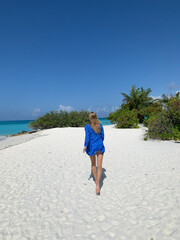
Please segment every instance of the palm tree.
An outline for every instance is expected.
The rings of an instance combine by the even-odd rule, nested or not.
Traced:
[[[149,96],[151,89],[149,88],[146,90],[144,90],[141,86],[141,89],[139,88],[136,89],[136,87],[134,84],[132,87],[129,95],[124,93],[121,93],[124,97],[123,101],[124,105],[128,105],[128,106],[130,110],[134,109],[139,110],[142,108],[147,106],[152,103],[153,99],[150,97]]]
[[[146,90],[144,90],[141,86],[141,91],[139,93],[139,97],[140,101],[139,108],[145,107],[151,104],[153,100],[153,98],[148,96],[150,95],[149,94],[152,92],[150,88],[149,88]]]

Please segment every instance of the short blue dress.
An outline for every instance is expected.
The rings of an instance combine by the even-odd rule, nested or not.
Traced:
[[[86,124],[85,127],[85,138],[84,147],[87,147],[86,152],[88,155],[93,156],[97,153],[95,152],[101,151],[102,155],[105,151],[105,148],[103,143],[104,139],[104,130],[102,125],[100,122],[100,129],[101,129],[100,133],[96,133],[91,127],[90,124]]]

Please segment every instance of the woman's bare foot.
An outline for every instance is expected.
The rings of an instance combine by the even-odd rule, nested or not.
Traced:
[[[99,183],[96,182],[96,193],[97,195],[100,191],[100,188]]]

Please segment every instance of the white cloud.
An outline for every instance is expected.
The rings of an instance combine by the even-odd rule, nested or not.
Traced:
[[[93,111],[98,114],[99,117],[104,116],[110,115],[108,114],[111,112],[117,111],[116,110],[120,107],[114,106],[103,106],[105,107],[96,106],[92,107],[94,106],[90,106],[87,110],[90,112]]]
[[[112,106],[112,110],[111,108],[112,112],[116,111],[119,107],[116,106]]]
[[[34,108],[33,113],[32,111],[32,116],[38,116],[40,112],[40,108]]]
[[[156,99],[161,99],[163,97],[161,96],[150,96],[151,98]]]
[[[162,96],[149,96],[152,97],[154,99],[162,99]],[[172,96],[174,94],[165,94],[168,98]],[[177,89],[176,94],[179,92],[180,94],[180,90],[178,90]]]
[[[177,89],[180,87],[180,85],[176,84],[177,83],[173,81],[169,84],[169,88],[170,90]]]
[[[70,111],[74,110],[72,106],[59,105],[59,110],[70,112]]]

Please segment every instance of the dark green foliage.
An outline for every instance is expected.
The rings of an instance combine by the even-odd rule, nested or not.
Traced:
[[[139,111],[142,110],[140,109],[146,108],[151,104],[153,103],[153,99],[149,96],[151,89],[149,88],[145,91],[142,87],[136,89],[135,85],[133,85],[131,89],[130,94],[120,93],[124,96],[123,103],[119,109],[114,112],[109,114],[108,119],[113,123],[118,123],[118,127],[130,127],[134,126],[133,127],[137,126],[139,122],[143,122],[144,118],[144,112]],[[134,111],[131,115],[130,113],[133,109]],[[125,120],[127,120],[127,123],[125,123]],[[129,116],[130,118],[127,117]]]
[[[52,111],[48,113],[47,113],[41,117],[37,118],[35,121],[31,122],[30,123],[29,127],[33,129],[46,129],[58,127],[81,127],[85,126],[85,124],[89,123],[89,112],[87,111],[72,111],[68,113],[69,112],[64,111],[60,110],[62,111]]]
[[[172,97],[167,101],[166,101],[163,109],[161,112],[157,112],[152,115],[147,122],[147,124],[148,130],[147,135],[149,138],[167,140],[173,139],[176,140],[180,139],[180,99],[173,97]]]
[[[138,118],[140,122],[141,123],[143,123],[146,127],[147,125],[147,120],[148,120],[150,116],[154,114],[162,111],[162,104],[158,102],[154,103],[152,103],[148,106],[141,108],[138,112]]]
[[[162,98],[153,100],[149,95],[151,91],[149,87],[146,91],[142,87],[136,89],[135,85],[133,85],[129,94],[122,93],[123,97],[124,95],[123,103],[117,111],[109,113],[108,119],[113,123],[115,123],[118,128],[128,128],[137,127],[139,123],[143,123],[148,129],[144,138],[145,141],[149,138],[166,140],[173,139],[175,140],[180,139],[180,93],[178,92],[175,96],[171,95],[169,97],[164,94],[163,93]]]
[[[116,127],[119,128],[137,128],[138,126],[139,121],[137,117],[137,111],[135,109],[131,111],[129,109],[123,108],[121,108],[117,110],[113,113],[110,113],[108,118],[112,123],[116,123],[117,124]]]
[[[169,102],[167,104],[167,115],[169,119],[171,119],[173,125],[176,126],[179,131],[180,131],[180,97],[179,99],[175,98],[171,98]]]
[[[167,131],[166,129],[172,129],[171,123],[170,122],[165,116],[163,113],[156,113],[149,118],[148,123],[148,137],[154,139],[161,139],[165,140],[168,139],[172,139],[172,135],[168,132]]]
[[[117,120],[117,124],[116,127],[119,128],[138,128],[138,125],[139,121],[137,117],[137,111],[134,109],[131,111],[127,109],[122,109]]]
[[[158,103],[153,103],[148,106],[141,108],[138,112],[139,114],[145,117],[145,115],[148,119],[152,114],[162,111],[162,105]]]
[[[135,85],[132,86],[132,87],[129,95],[124,93],[120,93],[124,96],[123,103],[121,106],[121,107],[130,109],[128,110],[132,110],[134,109],[138,111],[137,116],[138,118],[140,123],[142,123],[144,121],[144,117],[147,115],[141,110],[144,109],[145,109],[152,105],[153,105],[153,99],[148,95],[151,93],[151,89],[149,87],[146,91],[145,89],[141,87],[136,89]]]
[[[149,138],[156,139],[168,140],[175,139],[175,140],[180,139],[180,134],[179,130],[175,127],[173,125],[171,121],[167,118],[166,114],[162,113],[158,113],[151,117],[148,121],[148,131],[147,135]]]
[[[107,118],[109,120],[113,123],[117,123],[117,121],[122,111],[122,109],[118,109],[114,112],[111,112]]]
[[[84,126],[85,126],[85,124],[89,123],[89,112],[85,111],[78,112],[76,111],[71,111],[68,116],[68,120],[69,126],[75,127]]]
[[[177,101],[180,100],[180,92],[177,92],[174,97],[171,93],[170,96],[166,96],[165,94],[162,94],[162,97],[159,99],[155,99],[156,102],[160,102],[161,103],[166,107],[168,103],[172,101],[173,100]]]

